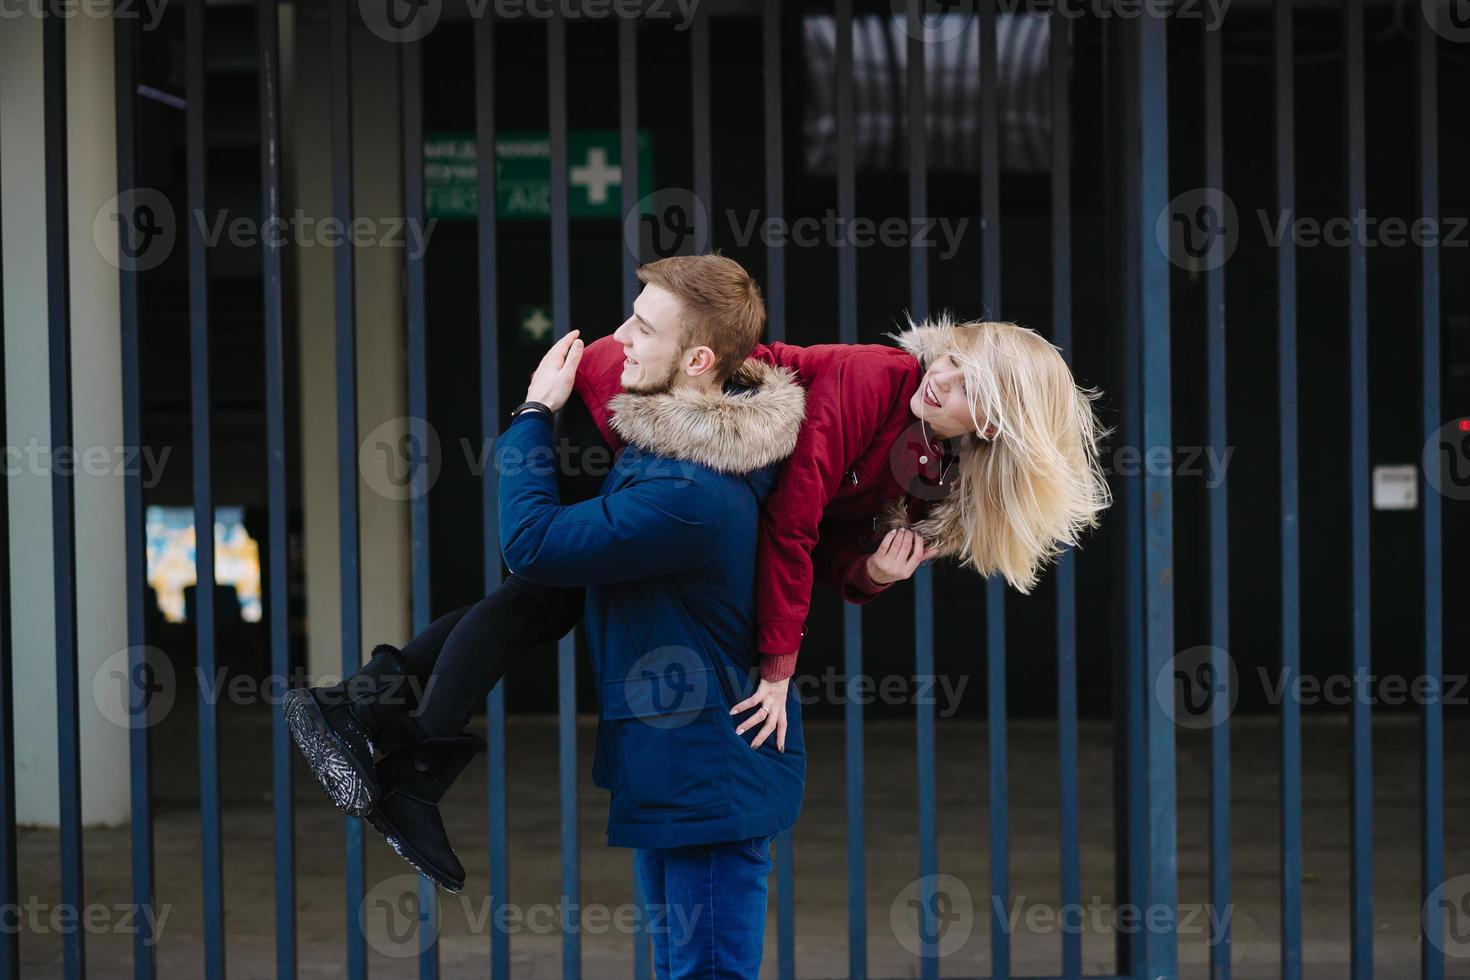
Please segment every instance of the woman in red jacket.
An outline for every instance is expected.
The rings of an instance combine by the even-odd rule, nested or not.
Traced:
[[[1112,499],[1097,457],[1102,430],[1091,407],[1099,392],[1079,388],[1058,349],[1032,330],[1005,322],[957,322],[943,316],[894,335],[898,345],[758,345],[751,357],[793,370],[807,392],[807,417],[794,452],[783,465],[776,490],[764,505],[757,559],[757,617],[762,680],[754,695],[734,707],[732,714],[757,708],[736,730],[761,726],[751,745],[758,746],[774,733],[778,748],[784,744],[786,688],[794,669],[816,579],[854,603],[865,603],[933,557],[952,557],[984,576],[999,574],[1019,592],[1030,593],[1044,567],[1097,521]],[[578,371],[577,388],[610,445],[622,446],[602,409],[617,390],[624,359],[622,347],[611,337],[588,345]]]

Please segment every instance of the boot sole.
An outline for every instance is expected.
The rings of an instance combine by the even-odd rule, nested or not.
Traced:
[[[464,887],[464,881],[455,882],[429,868],[426,861],[421,856],[379,811],[373,811],[368,818],[369,822],[380,834],[394,851],[417,871],[422,876],[435,883],[438,887],[451,894],[458,894]]]
[[[371,772],[364,774],[358,766],[356,759],[346,748],[327,722],[318,704],[306,689],[300,688],[289,691],[284,699],[283,707],[286,723],[295,743],[326,795],[337,808],[353,816],[363,817],[368,815],[375,803],[375,779]]]

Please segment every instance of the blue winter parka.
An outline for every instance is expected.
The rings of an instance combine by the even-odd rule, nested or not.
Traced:
[[[792,453],[804,416],[804,392],[788,371],[750,359],[719,392],[680,388],[654,395],[624,393],[611,400],[612,424],[625,443],[596,499],[563,506],[558,497],[551,422],[544,413],[524,412],[501,435],[496,450],[502,556],[511,571],[534,584],[587,587],[584,622],[600,710],[593,775],[595,784],[611,792],[607,838],[610,846],[661,848],[720,843],[780,832],[795,823],[802,803],[806,760],[796,686],[788,689],[785,752],[778,751],[774,734],[757,750],[749,745],[759,725],[739,736],[731,707],[755,691],[758,680],[754,601],[760,503],[774,487],[778,464]]]

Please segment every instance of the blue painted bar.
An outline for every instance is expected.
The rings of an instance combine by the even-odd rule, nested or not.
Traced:
[[[1170,267],[1167,256],[1146,234],[1139,241],[1143,447],[1172,447],[1170,391]],[[1146,736],[1147,798],[1147,908],[1176,908],[1175,750],[1173,721],[1158,697],[1145,696]],[[1138,21],[1139,175],[1139,221],[1145,230],[1168,203],[1167,20],[1146,16]],[[1143,477],[1146,505],[1144,509],[1145,684],[1167,668],[1174,651],[1172,511],[1172,472],[1149,467]],[[1177,944],[1174,929],[1148,929],[1144,941],[1145,961],[1151,977],[1174,977],[1177,973]]]
[[[4,557],[0,567],[0,621],[8,628],[0,629],[0,903],[6,909],[19,908],[17,875],[18,865],[16,822],[13,691],[13,649],[12,632],[7,625],[12,623],[10,593],[9,480],[0,480],[0,551]],[[0,930],[0,979],[15,980],[20,977],[19,930]],[[5,427],[3,337],[0,337],[0,430]]]
[[[621,176],[621,209],[626,221],[638,206],[640,183],[638,144],[638,101],[637,18],[625,17],[618,21],[620,160]],[[628,314],[641,288],[637,273],[641,257],[629,246],[623,250],[622,274],[624,315]]]
[[[564,980],[577,980],[581,972],[580,928],[572,916],[580,905],[576,703],[576,645],[574,631],[558,642],[558,704],[561,828],[561,870],[564,908],[562,954]],[[548,20],[548,103],[549,107],[552,291],[554,331],[558,339],[570,330],[569,238],[567,173],[568,137],[566,70],[566,23],[560,15]]]
[[[1009,891],[1007,726],[1006,693],[1006,582],[1002,576],[992,575],[985,582],[986,614],[987,712],[990,920],[991,970],[995,978],[1010,977],[1010,935],[1007,915]],[[997,13],[995,0],[980,0],[977,13],[980,84],[978,126],[980,152],[981,256],[982,307],[990,319],[1001,317],[1001,216],[999,159]]]
[[[1076,586],[1074,554],[1070,551],[1059,557],[1056,571],[1057,697],[1059,772],[1059,851],[1061,908],[1081,908],[1078,752],[1076,667],[1077,645]],[[1048,24],[1050,100],[1052,116],[1050,205],[1051,215],[1051,251],[1052,339],[1067,364],[1072,365],[1071,148],[1070,61],[1070,21],[1058,11],[1053,11]],[[1074,980],[1082,974],[1081,933],[1073,929],[1062,932],[1062,970],[1064,977]]]
[[[1347,249],[1349,377],[1352,621],[1352,674],[1355,694],[1350,711],[1351,822],[1350,827],[1351,947],[1350,970],[1353,980],[1369,980],[1373,972],[1373,946],[1371,840],[1372,817],[1371,706],[1364,693],[1371,669],[1369,530],[1369,454],[1367,316],[1367,256],[1361,236],[1351,236]],[[1366,210],[1364,53],[1362,0],[1343,0],[1343,72],[1346,148],[1347,214],[1354,215]]]
[[[1209,878],[1210,905],[1219,914],[1210,916],[1210,980],[1229,980],[1231,969],[1231,920],[1222,916],[1231,906],[1230,873],[1230,728],[1225,710],[1229,701],[1215,696],[1211,701],[1210,755]],[[1209,540],[1209,643],[1216,649],[1212,657],[1213,677],[1228,677],[1229,621],[1228,491],[1223,473],[1216,486],[1207,488],[1206,504]],[[1205,270],[1207,383],[1206,387],[1208,442],[1219,452],[1228,452],[1226,360],[1226,302],[1223,264]],[[1204,186],[1223,191],[1221,28],[1206,26],[1202,33],[1202,64],[1204,99]],[[1215,922],[1222,920],[1223,927],[1215,933]]]
[[[1442,699],[1437,695],[1424,701],[1421,716],[1421,903],[1444,881],[1444,740]],[[1419,215],[1438,221],[1440,215],[1438,105],[1438,36],[1425,17],[1420,17],[1416,41],[1416,103],[1419,138],[1416,162],[1418,171]],[[1424,568],[1424,629],[1423,674],[1432,691],[1441,690],[1443,667],[1443,574],[1442,499],[1437,487],[1425,482],[1421,489],[1424,506],[1423,526]],[[1420,250],[1421,430],[1427,441],[1441,426],[1440,348],[1441,272],[1438,238]],[[1421,942],[1421,980],[1441,980],[1444,976],[1444,920],[1436,914],[1425,921]]]
[[[936,906],[937,844],[937,807],[934,704],[928,699],[915,699],[919,850],[919,899],[920,977],[924,980],[937,980],[939,969],[938,943],[939,929]],[[912,228],[920,227],[927,212],[927,175],[925,55],[921,0],[908,0],[906,11],[907,53],[907,132],[909,175],[909,212]],[[915,672],[920,684],[931,681],[934,675],[933,612],[933,568],[922,565],[913,577],[915,600]],[[910,247],[910,314],[916,321],[928,315],[928,258],[926,248]]]
[[[406,249],[404,259],[408,421],[415,460],[428,455],[428,368],[426,338],[425,272],[422,252]],[[423,151],[423,70],[422,39],[401,45],[402,135],[403,147],[404,219],[410,225],[424,226],[425,214]],[[414,636],[427,628],[433,620],[430,569],[430,525],[428,467],[415,462],[410,473],[411,624]],[[437,980],[440,970],[437,932],[421,933],[418,960],[420,980]],[[418,881],[419,923],[437,921],[437,887],[423,875]]]
[[[777,220],[784,215],[784,140],[782,104],[782,60],[780,0],[765,0],[762,15],[763,85],[765,132],[765,174],[766,208],[768,219]],[[767,247],[767,338],[772,341],[785,341],[785,289],[786,277],[784,240],[779,238]]]
[[[333,250],[333,275],[338,469],[342,677],[355,674],[361,665],[361,617],[356,358],[355,317],[355,267],[352,247],[339,247]],[[341,3],[329,5],[331,215],[343,228],[352,221],[351,37],[349,8]],[[365,868],[362,820],[347,816],[345,859],[346,966],[349,980],[363,980],[367,974],[366,945],[359,911],[365,894]]]
[[[210,350],[206,245],[201,221],[189,221],[188,234],[190,361],[196,572],[195,606],[199,689],[200,813],[202,829],[202,866],[204,949],[204,974],[212,980],[225,976],[222,844],[217,706],[208,690],[217,672],[215,636],[214,502],[212,484]],[[204,0],[189,0],[186,8],[185,37],[187,199],[189,214],[202,215],[206,205],[206,6]]]
[[[1115,901],[1119,906],[1143,903],[1146,867],[1143,700],[1152,696],[1146,685],[1143,663],[1143,495],[1138,475],[1120,475],[1113,478],[1122,540],[1116,578],[1121,584],[1122,600],[1114,603],[1118,646],[1115,656],[1114,702]],[[1118,253],[1117,319],[1121,341],[1119,446],[1142,446],[1139,278],[1140,223],[1137,144],[1123,136],[1138,130],[1137,33],[1126,23],[1113,19],[1104,25],[1109,40],[1107,73],[1112,86],[1110,104],[1117,112],[1107,128],[1114,164],[1121,178],[1117,204],[1112,212],[1123,246]],[[1144,963],[1141,931],[1120,931],[1115,937],[1116,967],[1120,973],[1132,973]]]
[[[712,213],[712,163],[710,97],[710,30],[708,4],[699,3],[693,11],[690,32],[691,87],[692,112],[691,127],[693,142],[693,171],[694,193],[701,207],[695,208],[695,243],[706,243],[706,251],[714,247],[710,217]]]
[[[843,603],[844,675],[847,681],[844,702],[844,725],[846,777],[849,978],[867,977],[867,938],[864,786],[865,780],[863,707],[856,686],[863,673],[862,607]],[[856,217],[855,141],[853,83],[853,6],[851,0],[838,0],[835,10],[835,74],[837,154],[837,218],[846,225]],[[846,247],[837,249],[839,281],[838,292],[839,340],[846,345],[858,342],[857,303],[858,276],[856,248]]]
[[[1297,372],[1297,255],[1292,236],[1284,236],[1276,248],[1278,360],[1278,403],[1280,459],[1281,668],[1284,677],[1300,677],[1300,561]],[[1296,698],[1284,698],[1280,708],[1281,744],[1280,823],[1281,977],[1285,980],[1302,980],[1302,787],[1300,704]],[[1273,7],[1273,47],[1276,205],[1281,215],[1295,212],[1295,174],[1293,0],[1281,0]]]
[[[268,590],[271,675],[283,684],[290,675],[287,532],[289,519],[286,477],[286,416],[281,243],[272,236],[266,236],[261,243],[266,396],[268,525],[269,529],[267,585]],[[279,980],[293,980],[297,970],[297,944],[295,898],[294,808],[292,770],[295,755],[282,709],[275,705],[272,714],[272,795],[275,871],[276,975]],[[279,15],[279,0],[259,0],[257,7],[257,43],[259,68],[261,215],[263,228],[281,217],[281,159]]]
[[[494,17],[481,16],[474,19],[473,42],[477,153],[477,266],[479,318],[480,428],[484,440],[494,439],[500,431],[498,334],[497,223],[496,218]],[[489,692],[486,702],[490,927],[490,976],[496,980],[508,980],[510,973],[510,943],[504,916],[508,903],[508,866],[509,862],[504,679]],[[502,576],[498,531],[498,483],[496,467],[488,466],[482,481],[483,588],[487,595],[499,586]]]
[[[637,921],[633,933],[634,948],[633,965],[633,980],[649,980],[653,974],[651,941],[646,931],[650,918],[646,899],[637,870],[637,861],[635,853],[630,852],[629,868],[637,917]]]

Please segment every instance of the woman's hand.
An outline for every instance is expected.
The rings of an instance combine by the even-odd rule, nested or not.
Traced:
[[[760,708],[737,727],[736,733],[741,734],[759,723],[763,726],[751,744],[751,749],[759,748],[772,732],[776,731],[776,747],[784,753],[784,744],[787,727],[786,706],[789,678],[778,681],[761,680],[754,694],[731,709],[730,714],[735,715],[754,707]]]
[[[935,557],[937,551],[928,547],[920,535],[911,530],[895,528],[889,531],[875,553],[868,558],[867,569],[869,577],[875,584],[886,585],[909,578],[922,563]]]
[[[571,330],[548,350],[533,375],[527,392],[526,401],[534,401],[544,404],[554,412],[560,410],[569,398],[574,386],[577,367],[584,349],[583,343],[578,337],[579,331]]]

